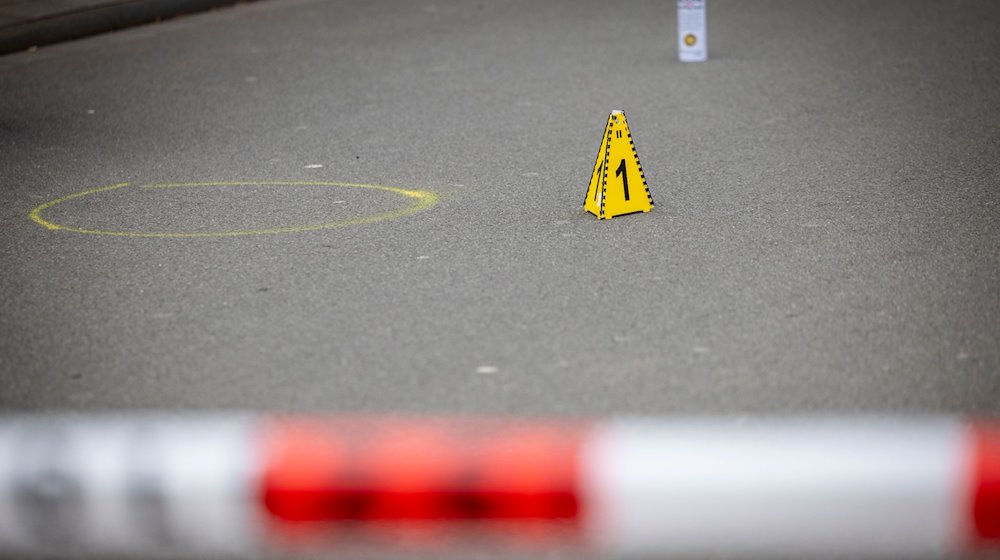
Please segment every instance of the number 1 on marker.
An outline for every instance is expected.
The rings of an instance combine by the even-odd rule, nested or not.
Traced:
[[[624,197],[626,201],[629,201],[629,192],[627,175],[626,170],[626,161],[623,157],[619,166],[616,171],[616,177],[621,175],[624,189]]]

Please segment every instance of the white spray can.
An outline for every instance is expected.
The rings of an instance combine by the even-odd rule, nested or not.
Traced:
[[[707,42],[706,23],[705,0],[677,0],[678,44],[678,52],[679,60],[683,62],[701,62],[707,60]]]

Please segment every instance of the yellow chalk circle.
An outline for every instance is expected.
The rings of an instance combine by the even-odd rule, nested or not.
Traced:
[[[439,196],[433,192],[421,190],[411,190],[381,185],[335,182],[269,181],[236,181],[226,182],[174,183],[131,186],[127,183],[122,183],[80,191],[39,205],[30,212],[29,216],[33,221],[50,230],[87,234],[126,237],[168,238],[225,237],[306,232],[374,223],[404,217],[429,209],[439,201]],[[390,193],[410,199],[410,204],[402,208],[348,218],[295,225],[257,229],[238,229],[215,231],[134,231],[93,228],[62,224],[44,218],[42,214],[56,206],[75,201],[82,203],[101,194],[122,189],[156,189],[205,188],[209,187],[323,187],[376,190]],[[225,212],[219,211],[218,216],[224,216]]]

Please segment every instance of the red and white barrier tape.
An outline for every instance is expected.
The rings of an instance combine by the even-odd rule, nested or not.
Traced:
[[[790,418],[743,421],[724,419],[627,419],[585,422],[467,418],[164,416],[0,416],[0,552],[167,554],[248,556],[322,547],[335,550],[360,542],[392,545],[400,542],[434,545],[472,535],[491,546],[572,546],[608,554],[760,556],[945,556],[1000,546],[1000,423],[970,423],[953,418]]]

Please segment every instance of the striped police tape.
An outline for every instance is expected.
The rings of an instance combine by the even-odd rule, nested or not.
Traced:
[[[566,547],[608,555],[818,556],[881,557],[949,556],[993,550],[1000,544],[1000,424],[945,417],[621,419],[584,421],[458,417],[302,417],[150,414],[138,415],[0,417],[0,553],[102,554],[242,557],[322,550],[347,550],[353,546],[438,547],[452,543],[489,547]]]

